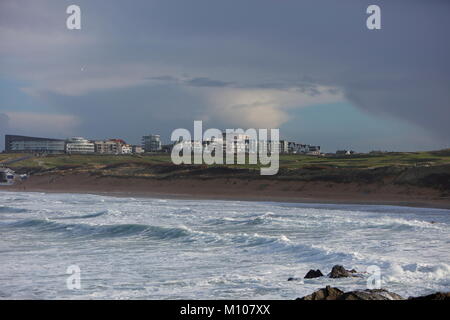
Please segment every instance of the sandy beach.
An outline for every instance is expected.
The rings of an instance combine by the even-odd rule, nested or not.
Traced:
[[[189,178],[171,179],[101,177],[88,174],[67,174],[65,175],[45,175],[33,176],[24,182],[19,182],[12,186],[4,187],[0,190],[17,191],[61,193],[84,193],[121,196],[193,199],[207,199],[253,201],[297,202],[306,203],[336,203],[393,205],[450,209],[450,198],[442,196],[441,192],[433,189],[407,186],[347,183],[289,181],[259,180],[226,178],[204,179]]]

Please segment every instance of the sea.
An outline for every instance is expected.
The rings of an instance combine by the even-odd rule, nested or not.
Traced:
[[[360,205],[164,199],[108,196],[85,194],[0,192],[0,299],[296,299],[328,285],[344,290],[365,289],[373,285],[382,287],[406,297],[450,290],[450,210],[377,205]],[[331,279],[326,276],[335,264],[358,270],[358,277]],[[313,279],[302,278],[311,269],[320,269],[325,276]]]

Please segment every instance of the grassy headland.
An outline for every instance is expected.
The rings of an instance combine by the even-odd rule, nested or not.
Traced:
[[[450,150],[426,152],[402,152],[335,156],[281,155],[279,174],[272,176],[260,176],[259,165],[173,165],[168,154],[154,155],[50,155],[43,157],[34,156],[7,165],[19,173],[31,173],[30,180],[13,187],[27,190],[81,192],[115,192],[149,194],[151,193],[206,197],[301,201],[305,199],[332,200],[371,202],[381,201],[385,203],[436,201],[450,207]],[[0,154],[0,161],[5,161],[25,156],[14,154]]]
[[[314,156],[297,154],[287,155],[280,155],[280,168],[297,169],[309,166],[324,166],[336,168],[371,168],[387,166],[430,166],[450,164],[450,149],[445,150],[424,152],[392,152],[348,155]],[[16,169],[27,168],[52,169],[65,166],[90,167],[90,168],[106,166],[114,164],[125,164],[131,162],[135,164],[172,164],[169,154],[159,154],[157,155],[49,155],[44,157],[36,156],[30,158],[13,164]],[[0,162],[25,156],[27,154],[8,154],[4,153],[0,155]],[[232,168],[260,168],[256,165],[223,165]]]

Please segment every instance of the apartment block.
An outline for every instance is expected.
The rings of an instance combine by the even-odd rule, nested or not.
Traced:
[[[161,151],[162,147],[160,136],[161,135],[158,135],[151,134],[147,136],[143,136],[142,141],[142,148],[143,148],[145,152],[156,152]]]

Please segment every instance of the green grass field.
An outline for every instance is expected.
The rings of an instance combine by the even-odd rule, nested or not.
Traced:
[[[359,168],[371,168],[389,166],[430,166],[446,164],[450,164],[450,150],[442,150],[442,151],[403,153],[358,154],[345,156],[319,156],[297,155],[280,155],[280,167],[291,169],[309,167]],[[117,156],[113,155],[50,155],[43,157],[32,157],[28,159],[11,164],[10,167],[15,168],[35,168],[50,169],[60,167],[68,167],[72,166],[88,168],[100,168],[105,166],[126,163],[145,164],[149,165],[154,164],[171,164],[170,154],[161,154],[159,155],[121,155]],[[0,154],[0,162],[25,156],[22,154]],[[232,167],[246,168],[257,167],[257,165],[240,164],[242,165],[226,165]]]
[[[14,153],[12,154],[0,153],[0,164],[4,161],[5,161],[16,159],[25,156],[25,154]]]

